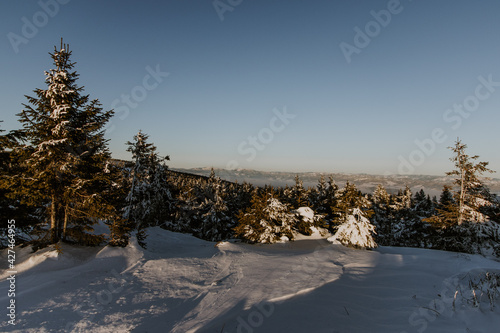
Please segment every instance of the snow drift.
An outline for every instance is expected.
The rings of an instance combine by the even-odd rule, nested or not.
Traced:
[[[332,244],[323,239],[307,239],[271,245],[252,245],[236,242],[207,242],[188,235],[170,232],[159,228],[150,228],[147,250],[143,250],[134,240],[125,248],[89,248],[64,245],[62,255],[50,248],[31,254],[28,249],[17,248],[17,326],[7,325],[4,319],[0,325],[1,332],[334,332],[494,332],[500,327],[500,311],[498,306],[490,308],[484,297],[479,307],[469,306],[465,300],[453,308],[452,297],[457,287],[466,293],[463,276],[480,276],[479,272],[500,272],[500,263],[480,256],[420,249],[381,247],[373,251],[356,250]],[[1,264],[0,305],[4,309],[8,300],[6,294],[5,251],[3,251]]]

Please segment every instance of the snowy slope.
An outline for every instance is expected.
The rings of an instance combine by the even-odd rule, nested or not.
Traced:
[[[457,304],[454,312],[452,302],[458,283],[466,284],[469,274],[487,271],[500,272],[500,263],[483,257],[420,249],[382,247],[374,251],[355,250],[332,244],[322,239],[304,239],[284,244],[256,245],[228,242],[218,244],[200,240],[190,236],[154,228],[149,230],[148,250],[141,249],[134,241],[126,248],[89,248],[64,246],[61,256],[49,248],[31,255],[28,249],[17,249],[17,326],[8,326],[4,316],[0,325],[0,332],[281,332],[497,332],[500,325],[500,309],[494,308],[492,312],[485,301],[478,308]],[[2,250],[0,268],[0,309],[7,307],[6,252]]]

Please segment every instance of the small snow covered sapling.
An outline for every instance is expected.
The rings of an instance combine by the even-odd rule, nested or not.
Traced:
[[[256,193],[252,199],[252,206],[245,211],[240,213],[238,216],[239,223],[235,230],[236,237],[240,237],[244,240],[253,243],[274,243],[286,239],[293,240],[292,228],[296,221],[296,215],[289,213],[289,205],[280,202],[275,196],[274,192],[260,194]]]
[[[354,184],[347,182],[346,186],[338,192],[336,207],[331,207],[337,217],[333,220],[338,223],[335,234],[327,240],[333,243],[338,242],[344,245],[359,248],[373,248],[378,247],[372,236],[375,232],[375,226],[370,222],[368,218],[373,212],[369,209],[371,205],[367,198],[361,194]]]
[[[324,226],[325,222],[324,221],[324,216],[320,214],[316,214],[310,207],[300,207],[297,209],[290,212],[296,216],[296,222],[293,227],[294,231],[295,231],[301,234],[309,236],[313,234],[313,229],[315,228]]]
[[[339,242],[344,245],[359,248],[376,248],[377,245],[373,238],[372,233],[375,233],[375,228],[365,216],[363,212],[358,208],[355,208],[351,214],[347,216],[346,221],[339,226],[334,236],[328,238],[328,241],[333,242]]]

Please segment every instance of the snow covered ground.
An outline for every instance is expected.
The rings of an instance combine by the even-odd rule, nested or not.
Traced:
[[[487,271],[500,273],[500,262],[479,256],[420,249],[381,247],[374,251],[355,250],[331,244],[315,235],[311,240],[304,237],[294,242],[269,245],[253,245],[231,242],[217,244],[152,227],[149,231],[147,251],[133,242],[126,248],[88,248],[64,245],[62,255],[50,248],[31,254],[29,248],[16,248],[16,307],[16,326],[8,325],[5,314],[8,303],[7,252],[1,251],[0,274],[0,307],[3,311],[0,332],[279,332],[498,332],[500,325],[500,301],[492,311],[485,295],[477,294],[478,307],[471,306],[467,287],[472,278]]]

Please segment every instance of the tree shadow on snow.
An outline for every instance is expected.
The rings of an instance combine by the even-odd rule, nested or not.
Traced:
[[[197,332],[251,333],[258,332],[327,332],[331,333],[358,332],[416,332],[425,327],[435,328],[427,332],[444,332],[456,332],[460,327],[460,323],[453,323],[443,316],[439,317],[435,311],[425,310],[438,294],[446,269],[438,265],[443,266],[443,258],[432,261],[426,256],[415,256],[413,251],[408,252],[392,250],[387,253],[383,250],[367,251],[342,248],[347,255],[344,259],[340,257],[327,259],[332,265],[342,265],[343,274],[337,279],[314,289],[281,298],[276,296],[274,301],[255,304],[249,309],[235,308],[214,319]],[[429,266],[441,271],[437,274],[429,273]],[[310,276],[320,273],[312,271]],[[336,253],[341,253],[337,247]]]

